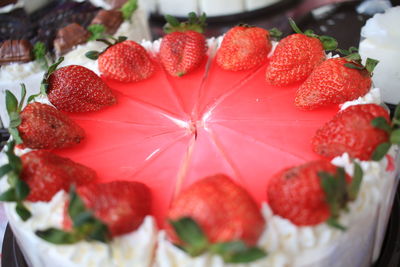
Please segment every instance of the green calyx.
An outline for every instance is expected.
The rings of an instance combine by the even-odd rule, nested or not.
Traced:
[[[49,62],[51,62],[51,61],[47,55],[47,50],[45,44],[42,42],[36,42],[34,45],[32,52],[34,59],[39,62],[42,66],[42,68],[46,70],[49,66]]]
[[[104,38],[96,39],[96,41],[102,42],[106,44],[108,46],[102,51],[98,51],[92,50],[85,53],[85,56],[90,59],[93,60],[97,60],[99,56],[105,52],[108,48],[112,46],[127,40],[127,37],[123,36],[119,36],[118,38],[115,38],[111,36],[107,37],[109,38]]]
[[[27,103],[29,103],[33,101],[36,97],[43,96],[47,96],[47,91],[49,84],[48,85],[48,80],[50,76],[58,67],[62,62],[64,59],[65,58],[61,57],[56,62],[49,67],[45,73],[41,82],[40,89],[38,93],[30,96],[28,99]]]
[[[288,18],[289,22],[290,25],[295,32],[299,34],[303,34],[309,37],[316,38],[320,40],[323,46],[324,50],[329,51],[335,50],[337,48],[338,44],[337,40],[332,37],[323,35],[320,36],[316,34],[311,30],[307,30],[303,32],[300,29],[292,18]]]
[[[198,224],[190,217],[184,217],[174,221],[170,220],[169,222],[172,226],[179,238],[183,241],[183,245],[179,246],[178,247],[188,253],[190,256],[195,257],[207,252],[221,256],[226,263],[248,263],[262,258],[267,255],[263,250],[257,247],[250,247],[240,240],[228,242],[214,243],[210,243],[208,239]]]
[[[16,202],[16,206],[15,209],[17,213],[23,221],[27,220],[31,217],[31,213],[24,204],[23,202],[29,194],[30,190],[26,182],[20,179],[20,177],[22,170],[22,161],[14,152],[15,145],[15,141],[10,141],[7,145],[6,155],[8,159],[8,163],[0,167],[0,179],[7,175],[8,179],[9,189],[4,192],[0,195],[0,201],[9,202]]]
[[[26,88],[24,84],[21,84],[21,99],[20,103],[10,90],[6,90],[6,108],[9,116],[10,122],[8,131],[13,138],[17,144],[21,144],[23,141],[19,134],[17,127],[18,129],[18,127],[21,123],[20,113],[22,109],[25,100],[26,94]]]
[[[126,20],[130,20],[132,16],[133,13],[137,10],[138,6],[138,1],[136,0],[129,0],[121,7],[120,11],[122,12],[123,19]]]
[[[276,28],[271,28],[273,29],[268,30],[270,37],[278,41],[279,40],[281,39],[283,34],[280,30]]]
[[[356,47],[351,47],[347,50],[343,49],[336,49],[336,51],[345,56],[344,58],[349,62],[345,64],[346,67],[359,70],[365,70],[372,76],[374,70],[379,61],[374,59],[368,58],[367,58],[365,66],[361,63],[361,57]]]
[[[90,33],[90,37],[87,39],[90,41],[99,39],[104,37],[105,31],[106,30],[104,25],[100,24],[93,24],[89,26],[88,27],[87,29]]]
[[[70,200],[68,208],[68,213],[73,223],[72,231],[65,231],[60,229],[52,228],[36,231],[36,235],[49,242],[55,244],[73,244],[83,240],[90,241],[97,241],[105,243],[109,242],[110,238],[109,230],[105,223],[95,217],[91,211],[85,207],[84,203],[76,192],[73,186],[70,191],[69,198]]]
[[[329,206],[330,210],[330,218],[325,222],[330,226],[340,230],[346,230],[346,228],[339,223],[338,220],[341,210],[348,210],[347,206],[350,201],[354,201],[357,197],[361,184],[363,176],[363,171],[358,163],[354,162],[354,170],[353,177],[350,183],[347,183],[346,178],[345,170],[339,166],[337,169],[336,174],[333,175],[329,173],[325,172],[319,172],[318,174],[321,180],[321,184],[322,188],[325,193],[326,197],[326,201]]]
[[[170,15],[165,15],[166,24],[163,29],[165,33],[179,32],[183,32],[191,30],[194,31],[201,33],[204,33],[205,28],[207,24],[206,23],[206,14],[202,12],[202,15],[198,16],[193,12],[192,12],[188,14],[188,21],[183,22],[179,22],[176,18]]]
[[[392,144],[400,145],[400,103],[396,107],[393,118],[391,124],[383,117],[378,117],[372,120],[371,123],[375,128],[380,129],[386,132],[389,136],[389,140],[377,146],[372,155],[372,160],[376,161],[380,161],[388,152]]]

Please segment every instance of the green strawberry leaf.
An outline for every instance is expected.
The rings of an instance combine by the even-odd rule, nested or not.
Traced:
[[[372,160],[376,161],[380,161],[387,153],[389,150],[391,146],[391,144],[387,142],[380,144],[375,150],[372,155]]]
[[[299,34],[304,34],[297,25],[293,19],[289,17],[289,19],[288,17],[289,23],[294,32],[298,33]]]
[[[105,243],[109,242],[109,230],[106,224],[105,224],[99,220],[96,219],[92,224],[92,228],[88,235],[88,240],[94,240]]]
[[[8,90],[6,90],[6,107],[8,114],[13,113],[18,113],[18,101],[14,94],[12,94],[12,92]]]
[[[337,220],[338,219],[330,218],[326,221],[327,225],[329,225],[331,227],[341,231],[346,231],[347,229],[346,227],[340,224]]]
[[[208,240],[204,233],[200,227],[192,218],[188,217],[184,217],[176,221],[170,220],[169,223],[171,224],[177,235],[185,244],[181,247],[192,256],[197,256],[205,252],[208,246]]]
[[[0,179],[6,175],[11,171],[12,171],[12,166],[10,164],[6,164],[0,167]]]
[[[349,186],[348,187],[348,191],[349,199],[352,200],[356,200],[356,199],[358,195],[363,178],[363,171],[360,165],[356,162],[354,162],[354,172],[352,180]]]
[[[375,117],[371,122],[374,127],[385,131],[386,132],[390,134],[392,130],[392,128],[384,117]]]
[[[323,35],[324,36],[319,36],[318,38],[322,43],[324,50],[328,51],[332,51],[336,49],[338,45],[338,44],[337,40],[332,37]]]
[[[20,179],[18,179],[15,186],[15,192],[17,199],[22,201],[23,200],[29,195],[30,189],[27,183],[24,181]]]
[[[137,10],[138,6],[138,1],[136,0],[129,0],[121,7],[120,11],[122,12],[122,17],[123,15],[124,20],[130,20],[132,16],[133,13]]]
[[[268,30],[270,37],[274,38],[276,40],[280,40],[283,34],[280,30],[276,28],[271,28],[273,29]]]
[[[10,141],[7,145],[7,151],[5,152],[8,158],[9,164],[11,165],[13,172],[14,173],[15,173],[18,177],[22,170],[22,162],[20,158],[14,153],[15,143],[14,141]]]
[[[346,63],[343,65],[351,69],[361,70],[365,69],[365,67],[361,65],[354,62],[350,62]]]
[[[173,16],[167,14],[167,15],[164,16],[165,19],[168,24],[172,27],[178,27],[180,24],[179,20],[178,20]]]
[[[85,53],[85,56],[90,59],[95,60],[97,60],[100,54],[100,52],[92,50],[93,51],[89,51]]]
[[[18,144],[24,143],[23,142],[23,141],[19,134],[18,130],[15,128],[9,128],[8,131],[9,133],[13,138],[16,142]]]
[[[248,247],[244,242],[240,241],[234,241],[232,242],[228,242],[212,244],[210,247],[210,251],[221,256],[224,260],[224,262],[229,263],[246,263],[254,261],[262,258],[267,255],[262,249],[255,247]]]
[[[83,240],[82,236],[81,236],[76,232],[67,232],[59,229],[53,228],[48,228],[50,229],[36,231],[35,234],[39,237],[47,241],[48,242],[55,244],[73,244]]]
[[[184,32],[190,30],[195,31],[200,33],[204,33],[205,27],[207,26],[206,21],[206,14],[202,12],[202,15],[198,16],[193,12],[192,12],[188,14],[188,21],[183,22],[179,22],[176,18],[170,15],[165,15],[165,19],[167,23],[164,25],[163,29],[165,33],[180,32]]]
[[[26,92],[26,88],[25,84],[22,83],[20,84],[21,88],[21,100],[19,104],[18,109],[20,112],[22,109],[24,101],[25,103]]]
[[[393,123],[396,125],[400,125],[400,104],[398,104],[395,109],[393,120],[397,123]]]
[[[40,63],[41,63],[43,69],[48,69],[49,65],[48,60],[47,56],[46,58],[47,50],[45,44],[42,42],[36,42],[33,48],[33,51],[34,59]]]
[[[12,187],[2,193],[0,196],[0,201],[9,202],[16,202],[17,200],[16,194],[15,192],[15,188]]]
[[[88,40],[90,41],[105,37],[104,36],[105,30],[106,30],[104,25],[100,24],[93,24],[89,26],[88,26],[87,30],[89,31],[91,35],[90,36]]]
[[[400,144],[400,129],[397,129],[393,131],[392,132],[390,136],[390,142],[393,144]]]
[[[379,61],[374,59],[368,58],[367,57],[365,67],[370,74],[372,75],[373,72],[375,68],[379,62]]]
[[[22,202],[17,202],[16,208],[16,212],[20,217],[23,221],[25,221],[29,219],[32,215],[30,211],[26,208]]]

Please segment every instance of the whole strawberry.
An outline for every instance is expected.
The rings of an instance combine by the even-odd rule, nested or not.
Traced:
[[[323,222],[327,222],[334,226],[339,226],[335,221],[338,217],[341,209],[345,209],[348,201],[355,199],[357,195],[362,177],[362,171],[357,164],[353,180],[346,174],[343,169],[337,167],[326,161],[319,160],[306,163],[298,166],[285,169],[273,176],[268,183],[267,194],[268,202],[274,214],[278,215],[289,220],[294,224],[301,226],[312,226]]]
[[[36,234],[40,237],[52,243],[61,244],[72,244],[82,240],[107,242],[114,237],[135,231],[142,223],[146,215],[150,215],[151,209],[151,194],[149,188],[145,185],[139,182],[119,181],[113,181],[113,182],[97,184],[91,184],[79,187],[75,190],[73,187],[70,192],[70,197],[65,206],[64,219],[63,223],[65,230],[52,228],[42,231],[37,231]]]
[[[20,103],[10,91],[6,90],[6,98],[7,108],[10,118],[10,125],[9,130],[13,137],[20,145],[20,147],[35,149],[50,149],[70,147],[79,143],[84,139],[85,135],[84,130],[77,124],[55,108],[49,105],[36,102],[29,104],[21,111],[25,96],[25,86],[22,84],[22,98]]]
[[[116,99],[112,93],[110,88],[92,71],[82,66],[76,65],[69,65],[56,70],[49,75],[47,81],[47,93],[49,101],[58,109],[62,111],[73,112],[81,112],[96,111],[116,103]]]
[[[299,109],[308,109],[308,110],[334,104],[340,104],[357,98],[364,95],[370,90],[371,84],[371,73],[374,66],[369,68],[367,62],[367,67],[362,66],[358,61],[354,61],[351,59],[339,57],[340,58],[331,58],[325,61],[315,68],[311,74],[299,88],[296,93],[295,104]]]
[[[198,67],[204,59],[206,54],[206,42],[203,34],[204,30],[206,17],[204,13],[199,17],[194,13],[189,13],[189,21],[180,23],[173,16],[165,16],[168,23],[164,29],[167,34],[163,38],[161,43],[159,55],[161,62],[168,73],[173,76],[182,76]]]
[[[216,62],[222,69],[233,71],[248,70],[261,64],[267,60],[267,56],[272,47],[270,40],[270,35],[267,30],[257,27],[245,26],[236,26],[229,30],[225,35],[220,48],[218,50],[216,56]]]
[[[257,242],[264,228],[265,223],[258,206],[248,193],[242,188],[225,175],[219,174],[217,175],[205,178],[193,184],[177,196],[177,197],[172,203],[168,215],[168,219],[171,223],[166,226],[167,233],[172,242],[180,245],[189,253],[193,256],[196,256],[207,250],[218,254],[222,254],[225,260],[230,261],[224,253],[219,253],[216,247],[233,242],[239,242],[243,248],[250,246],[254,246]],[[196,242],[191,242],[190,235],[191,233],[190,228],[198,229],[202,234]],[[264,256],[261,252],[258,256]]]
[[[150,189],[144,184],[138,182],[122,181],[113,181],[113,182],[97,184],[90,184],[77,188],[77,194],[83,201],[87,209],[93,211],[94,216],[99,219],[107,225],[112,237],[128,233],[137,229],[142,223],[146,215],[151,214],[151,196]]]
[[[273,54],[269,65],[266,71],[266,79],[268,83],[277,86],[285,86],[303,81],[310,75],[314,68],[323,62],[326,58],[324,50],[332,50],[336,48],[337,44],[334,39],[326,36],[319,36],[308,30],[304,33],[297,27],[293,20],[289,20],[292,27],[296,33],[288,36],[279,42]]]
[[[80,143],[84,138],[85,134],[83,129],[65,115],[53,107],[45,104],[37,103],[31,103],[24,108],[20,115],[21,119],[21,123],[17,128],[23,141],[23,147],[26,147],[34,149],[49,149],[70,147]]]
[[[389,124],[390,122],[389,113],[382,107],[375,104],[364,104],[351,106],[337,114],[334,118],[318,129],[312,140],[313,150],[317,153],[328,158],[339,156],[346,152],[352,157],[362,160],[370,160],[374,152],[379,145],[389,140],[389,135],[386,131],[377,128],[373,126],[372,122],[376,117],[384,117]]]
[[[92,169],[66,158],[61,157],[46,151],[40,150],[27,153],[21,157],[22,163],[22,170],[20,178],[28,184],[30,191],[27,200],[35,202],[38,201],[50,201],[55,194],[60,190],[64,190],[68,191],[71,185],[81,185],[93,182],[96,178],[96,174]]]

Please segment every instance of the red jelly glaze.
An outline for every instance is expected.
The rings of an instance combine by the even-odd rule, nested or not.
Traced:
[[[225,173],[247,190],[259,204],[266,200],[266,185],[271,176],[284,168],[320,158],[312,151],[310,143],[315,131],[334,116],[339,110],[338,106],[312,111],[300,111],[294,105],[295,92],[299,85],[281,88],[268,85],[265,80],[265,72],[268,62],[256,68],[247,71],[233,72],[223,70],[213,60],[207,59],[199,68],[183,77],[173,77],[167,74],[158,62],[154,75],[149,79],[134,83],[121,83],[105,80],[116,95],[117,104],[97,112],[68,114],[85,130],[87,137],[81,144],[72,148],[55,151],[60,155],[71,158],[96,170],[100,181],[110,181],[120,179],[144,182],[152,190],[154,215],[161,227],[170,202],[178,192],[199,179],[218,173]]]

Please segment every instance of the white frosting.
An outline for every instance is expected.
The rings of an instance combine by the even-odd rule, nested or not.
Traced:
[[[300,227],[295,225],[288,220],[274,214],[265,202],[262,207],[262,212],[266,222],[266,227],[259,241],[259,246],[265,249],[268,253],[267,257],[251,264],[233,266],[260,267],[268,266],[273,267],[283,266],[290,267],[335,266],[339,267],[346,266],[368,266],[372,260],[366,255],[371,255],[371,250],[375,253],[373,259],[377,259],[384,234],[384,230],[388,217],[396,183],[396,171],[385,171],[387,164],[386,158],[378,162],[370,162],[366,161],[360,162],[364,175],[358,198],[349,205],[349,213],[343,212],[339,220],[341,224],[348,228],[345,232],[331,228],[325,223],[310,227]],[[222,259],[218,256],[207,254],[192,258],[166,240],[164,231],[159,231],[159,243],[156,256],[156,267],[189,266],[201,266],[214,267],[231,266],[223,263]],[[346,153],[332,160],[332,164],[344,167],[348,174],[352,176],[354,165]],[[394,158],[398,157],[398,147],[393,147],[389,153]]]
[[[50,202],[40,202],[34,203],[26,202],[28,209],[32,211],[33,216],[24,223],[14,211],[15,204],[7,204],[5,209],[14,233],[19,240],[23,240],[20,245],[26,258],[31,266],[46,267],[53,267],[56,262],[58,267],[71,267],[92,266],[105,267],[124,266],[128,267],[135,266],[140,267],[150,266],[152,262],[152,255],[156,245],[157,233],[156,225],[153,217],[147,216],[142,224],[136,231],[114,238],[109,245],[104,244],[100,242],[89,242],[83,241],[73,245],[53,245],[41,239],[34,234],[34,231],[46,229],[50,227],[62,228],[63,211],[66,196],[66,192],[60,191],[53,198]]]
[[[400,82],[400,52],[398,45],[400,42],[400,30],[398,26],[400,22],[400,5],[387,10],[384,14],[377,14],[372,18],[367,21],[366,25],[362,28],[361,35],[364,39],[359,46],[359,52],[363,60],[365,61],[367,57],[379,60],[380,62],[376,67],[372,78],[376,87],[382,88],[382,95],[385,102],[393,104],[398,104],[400,101],[400,92],[398,89],[398,85]]]

